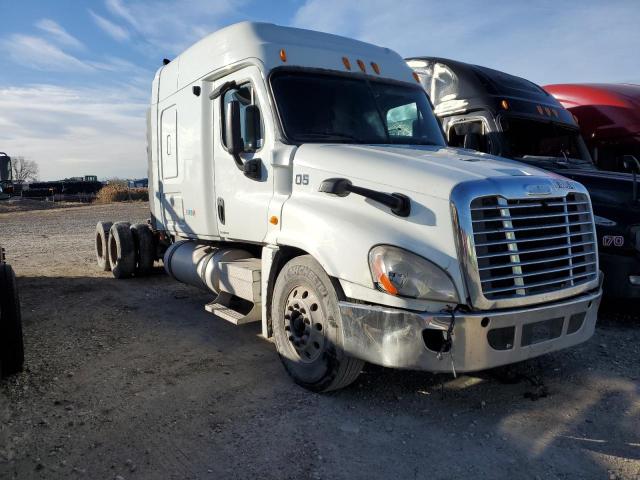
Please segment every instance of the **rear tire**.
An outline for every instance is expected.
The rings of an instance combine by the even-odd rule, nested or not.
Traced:
[[[134,242],[135,248],[136,265],[135,272],[136,276],[143,276],[147,275],[152,271],[155,259],[155,246],[154,237],[152,232],[148,225],[144,224],[136,224],[131,226],[131,230]]]
[[[6,264],[0,264],[0,376],[5,376],[20,372],[22,370],[24,362],[24,349],[20,306],[18,292],[14,273],[12,267]]]
[[[319,264],[309,255],[293,258],[284,266],[275,283],[271,317],[276,347],[285,368],[296,383],[307,389],[317,392],[324,392],[344,388],[356,380],[365,362],[347,355],[342,348],[342,326],[336,291],[330,279]]]
[[[135,246],[129,223],[119,222],[113,225],[110,230],[108,245],[109,260],[113,276],[118,279],[131,277],[134,273],[136,264]]]
[[[96,226],[96,232],[95,236],[96,240],[96,257],[99,268],[103,271],[110,271],[111,268],[109,260],[108,247],[109,232],[113,224],[112,222],[98,222]]]

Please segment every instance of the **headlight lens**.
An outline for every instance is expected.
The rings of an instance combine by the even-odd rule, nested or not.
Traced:
[[[373,248],[369,254],[369,263],[374,282],[378,287],[389,294],[415,298],[458,303],[458,298],[455,287],[451,279],[442,269],[426,259],[402,249],[391,246],[381,245]]]

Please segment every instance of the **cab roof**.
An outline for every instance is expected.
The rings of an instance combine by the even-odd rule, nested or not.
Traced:
[[[558,84],[548,85],[543,87],[558,100],[578,118],[582,130],[587,138],[610,139],[619,139],[635,137],[635,142],[640,142],[640,85],[630,84],[614,84],[595,83],[591,84]]]
[[[415,83],[411,70],[400,56],[392,50],[345,37],[303,29],[279,26],[274,24],[253,22],[240,22],[224,28],[205,37],[190,47],[169,63],[159,69],[154,80],[153,104],[198,80],[205,79],[218,70],[243,61],[252,61],[263,66],[266,75],[273,68],[285,66],[320,68],[344,72],[349,70],[343,62],[343,56],[349,60],[350,71],[361,73],[358,60],[362,62],[366,73],[373,76]],[[381,73],[376,74],[371,63],[376,63]],[[286,60],[281,59],[281,49],[285,52]]]
[[[538,85],[526,79],[490,68],[441,57],[413,57],[405,60],[418,73],[423,72],[427,75],[433,75],[435,64],[443,65],[448,71],[448,85],[443,88],[443,96],[436,95],[430,92],[436,113],[440,116],[486,109],[497,115],[501,112],[522,115],[539,120],[548,120],[565,124],[575,127],[574,120],[555,98]],[[501,105],[502,100],[508,101],[508,108],[504,109]],[[428,92],[430,87],[423,84]]]

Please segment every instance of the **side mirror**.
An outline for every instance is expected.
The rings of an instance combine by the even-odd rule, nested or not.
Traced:
[[[623,159],[623,164],[624,168],[632,172],[636,173],[640,173],[640,161],[633,155],[625,155],[621,158]]]
[[[255,105],[250,105],[245,108],[245,132],[244,147],[245,151],[255,151],[259,148],[259,144],[261,129],[260,109]]]
[[[472,132],[465,134],[463,144],[463,148],[468,149],[474,150],[481,151],[480,144],[481,146],[481,141],[480,134]]]
[[[241,134],[240,111],[240,105],[237,100],[233,100],[226,104],[225,119],[225,142],[227,149],[231,155],[237,155],[244,151],[244,143]]]

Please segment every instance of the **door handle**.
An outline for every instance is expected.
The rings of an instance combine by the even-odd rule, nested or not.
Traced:
[[[217,209],[219,221],[224,225],[225,223],[225,212],[224,199],[220,197],[218,197],[217,202]]]

